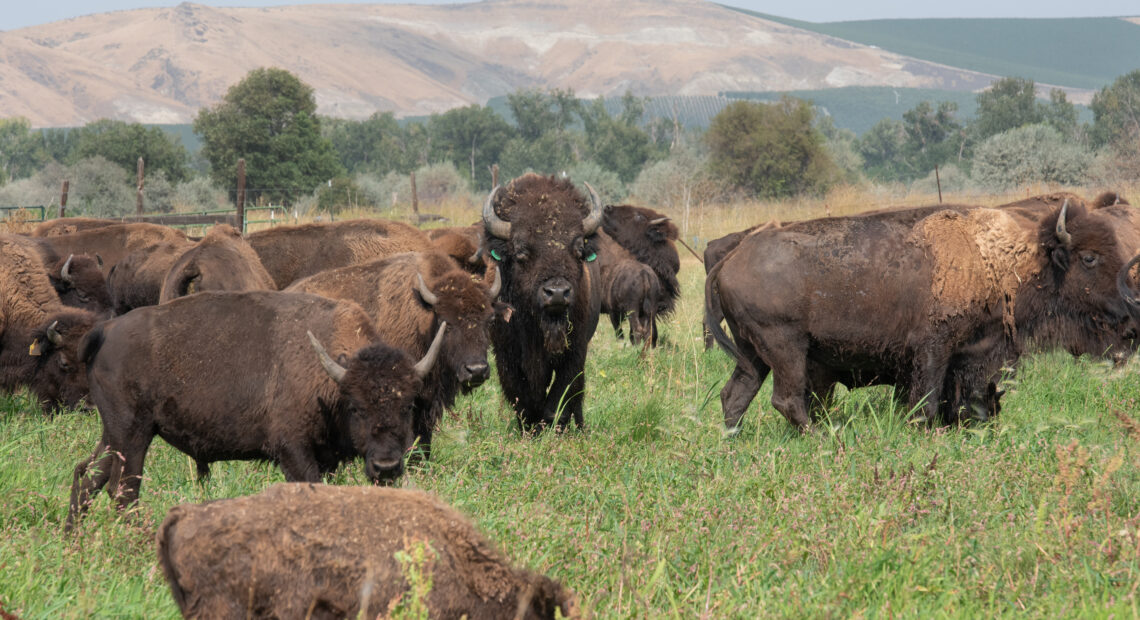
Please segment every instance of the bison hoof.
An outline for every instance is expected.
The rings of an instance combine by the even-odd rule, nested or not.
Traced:
[[[742,427],[740,424],[735,426],[726,428],[723,435],[724,439],[731,439],[737,436],[741,433]]]

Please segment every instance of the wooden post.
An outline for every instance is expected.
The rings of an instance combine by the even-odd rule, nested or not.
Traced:
[[[942,197],[942,193],[940,179],[939,169],[937,165],[935,167],[936,178],[936,182],[938,190],[939,200],[939,204],[943,203]]]
[[[144,161],[142,157],[139,157],[137,163],[137,182],[136,205],[136,215],[140,216],[143,214],[144,204],[143,196],[144,186]]]
[[[414,214],[419,215],[418,204],[418,199],[416,183],[415,173],[413,170],[410,174],[412,209]]]
[[[62,185],[58,213],[58,217],[61,218],[65,217],[65,214],[69,190],[69,180],[63,180]]]
[[[491,184],[493,189],[499,185],[499,168],[497,163],[491,166],[492,182]]]
[[[245,162],[244,158],[239,158],[237,166],[237,171],[238,177],[237,181],[236,214],[238,227],[240,227],[243,235],[246,231],[244,212],[246,175],[245,172]]]

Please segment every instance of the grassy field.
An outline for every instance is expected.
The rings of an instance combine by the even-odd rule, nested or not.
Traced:
[[[761,391],[739,437],[724,437],[718,393],[732,366],[723,352],[703,350],[699,334],[704,269],[683,253],[684,296],[677,312],[663,327],[663,346],[643,357],[600,324],[587,366],[586,430],[520,438],[494,380],[459,402],[434,442],[434,462],[409,472],[400,485],[432,491],[467,515],[516,562],[557,578],[578,592],[586,609],[600,618],[904,617],[1118,617],[1139,615],[1140,555],[1140,415],[1135,363],[1116,371],[1096,361],[1046,353],[1023,359],[998,420],[982,426],[931,429],[911,426],[883,387],[844,393],[813,433],[801,436],[769,405],[770,383]],[[177,504],[255,493],[284,478],[275,466],[261,463],[217,463],[206,485],[195,483],[193,462],[158,439],[150,450],[137,515],[125,520],[101,494],[75,537],[62,536],[73,466],[93,448],[101,426],[95,414],[74,413],[47,419],[20,396],[0,398],[0,606],[22,618],[172,618],[178,615],[154,556],[154,532],[168,509]],[[691,215],[693,229],[738,228],[756,220],[822,211],[818,202],[754,206],[762,214],[710,209],[702,219]],[[359,460],[335,474],[336,484],[364,484]],[[833,196],[834,210],[848,203]]]

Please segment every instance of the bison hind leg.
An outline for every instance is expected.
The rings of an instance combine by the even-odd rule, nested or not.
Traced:
[[[210,474],[210,461],[197,459],[195,460],[197,481],[200,484],[204,484],[208,481]]]

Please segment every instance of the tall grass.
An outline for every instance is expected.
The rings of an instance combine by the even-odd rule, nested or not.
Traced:
[[[700,335],[703,271],[694,258],[682,258],[683,292],[677,311],[662,327],[663,346],[643,357],[600,324],[587,364],[586,430],[521,438],[494,379],[456,404],[433,443],[433,461],[410,470],[399,485],[430,490],[466,514],[517,563],[553,576],[578,592],[586,609],[602,618],[905,617],[1115,617],[1139,615],[1136,593],[1140,585],[1140,420],[1135,363],[1121,370],[1058,353],[1025,358],[997,421],[964,429],[910,426],[885,387],[841,393],[812,434],[800,435],[769,405],[770,384],[763,388],[737,437],[724,437],[718,394],[732,367],[721,351],[703,351]],[[194,463],[156,438],[148,456],[139,507],[121,516],[101,494],[73,537],[62,534],[73,467],[93,449],[101,428],[96,414],[78,412],[47,418],[24,396],[0,397],[0,606],[23,618],[178,617],[154,556],[154,532],[170,506],[255,493],[284,478],[276,467],[265,463],[217,463],[205,485],[195,482]],[[709,210],[700,221],[708,233],[755,221],[728,208]],[[359,460],[335,473],[334,484],[366,484]],[[754,205],[808,216],[823,208],[821,202]],[[833,198],[832,210],[863,204],[854,196]]]

